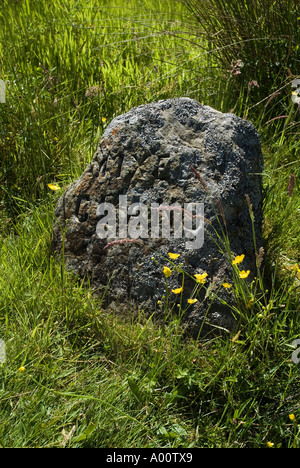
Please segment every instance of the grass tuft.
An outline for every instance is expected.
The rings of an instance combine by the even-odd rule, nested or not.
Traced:
[[[293,65],[299,58],[298,5],[293,2],[224,2],[209,0],[202,1],[200,17],[197,2],[165,0],[119,0],[114,2],[89,0],[54,2],[4,0],[0,7],[0,77],[7,85],[6,104],[0,104],[0,336],[5,343],[6,361],[0,364],[0,446],[5,447],[131,448],[154,447],[262,448],[267,447],[300,448],[299,375],[299,256],[299,108],[290,95],[290,79],[297,76]],[[239,319],[237,332],[199,341],[186,338],[181,327],[182,312],[174,315],[164,302],[165,319],[162,324],[139,309],[138,316],[129,307],[126,315],[104,308],[103,298],[95,296],[91,288],[66,271],[64,264],[53,260],[50,253],[54,208],[58,198],[69,182],[79,176],[91,158],[106,126],[115,116],[137,105],[174,96],[188,96],[224,112],[231,111],[254,122],[261,136],[264,156],[264,251],[257,252],[257,265],[263,266],[252,283],[240,277],[238,258],[232,289],[238,299],[235,312]],[[203,275],[194,288],[206,287]],[[172,292],[179,297],[184,283]],[[182,3],[189,3],[195,17]],[[176,252],[169,259],[176,265]],[[227,239],[220,239],[225,249]]]

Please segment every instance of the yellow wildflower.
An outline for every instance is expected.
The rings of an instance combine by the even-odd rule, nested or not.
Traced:
[[[222,284],[223,287],[228,289],[232,287],[232,285],[226,282]]]
[[[290,414],[289,417],[289,418],[291,421],[295,421],[295,415],[294,414]]]
[[[166,278],[168,278],[172,273],[171,269],[165,266],[163,272]]]
[[[169,257],[173,260],[176,260],[180,255],[181,254],[169,253],[168,252]]]
[[[198,301],[195,297],[195,299],[190,299],[192,298],[188,299],[188,301],[186,301],[190,304],[193,304],[197,302]]]
[[[175,294],[179,294],[183,291],[183,287],[179,288],[173,290],[171,291]]]
[[[25,371],[25,367],[23,366],[22,365],[19,369],[19,372],[24,372]]]
[[[250,273],[250,270],[244,271],[246,270],[242,270],[241,272],[240,270],[239,277],[243,279],[244,279],[248,277]]]
[[[271,442],[267,442],[267,446],[270,448],[271,448],[275,445]]]
[[[246,306],[247,309],[251,308],[254,302],[253,298],[252,300],[251,298]]]
[[[52,183],[48,184],[48,186],[51,190],[55,191],[60,190],[60,187],[58,185],[54,184],[50,184]]]
[[[194,277],[196,278],[196,282],[202,284],[204,284],[206,280],[204,279],[209,275],[206,272],[202,274],[195,274]]]
[[[294,266],[294,270],[296,273],[297,278],[300,279],[300,269],[298,265],[299,264],[295,264]]]
[[[232,263],[234,265],[242,263],[244,259],[245,255],[243,254],[239,256],[236,256]]]
[[[107,119],[104,117],[101,118],[102,123],[105,123]]]

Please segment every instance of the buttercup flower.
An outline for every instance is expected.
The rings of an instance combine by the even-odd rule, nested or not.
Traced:
[[[241,272],[240,270],[239,277],[243,279],[244,279],[248,277],[250,273],[250,270],[244,271],[246,270],[242,270]]]
[[[178,288],[171,291],[175,294],[180,294],[182,292],[183,288],[182,286],[181,288]]]
[[[295,264],[293,268],[293,270],[296,274],[297,278],[300,279],[300,269],[298,265],[299,264]]]
[[[202,284],[204,284],[206,282],[205,278],[209,275],[206,272],[202,274],[195,274],[194,277],[196,278],[196,282]]]
[[[193,304],[197,302],[198,301],[195,297],[195,299],[188,299],[188,301],[186,301],[190,304]]]
[[[168,278],[172,273],[171,269],[165,266],[163,272],[166,278]]]
[[[58,185],[54,184],[50,184],[52,183],[48,184],[48,186],[51,190],[55,191],[60,190],[60,187]]]
[[[26,367],[22,366],[19,368],[19,372],[22,372],[20,373],[25,372],[25,368]]]
[[[169,257],[173,260],[176,260],[180,255],[181,254],[169,253],[168,252]]]
[[[295,415],[294,414],[290,414],[289,417],[289,418],[291,421],[295,421]]]
[[[223,287],[227,289],[231,288],[232,286],[232,285],[226,282],[222,284]]]
[[[275,445],[271,442],[267,442],[267,446],[270,448],[271,448]]]
[[[234,265],[242,263],[242,262],[244,259],[245,255],[243,254],[239,256],[236,256],[232,263]]]
[[[107,119],[104,117],[101,118],[102,123],[105,123]]]

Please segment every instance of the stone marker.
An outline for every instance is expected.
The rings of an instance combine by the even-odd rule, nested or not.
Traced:
[[[251,272],[245,281],[249,281],[256,273],[255,252],[249,202],[253,211],[257,250],[262,246],[262,155],[258,134],[251,123],[232,114],[224,114],[188,98],[175,98],[137,107],[114,119],[106,129],[94,157],[80,178],[69,186],[59,201],[55,213],[56,219],[53,235],[53,251],[61,256],[63,240],[66,266],[81,278],[88,276],[93,287],[102,293],[110,280],[106,301],[118,306],[134,304],[149,312],[159,314],[163,305],[168,283],[170,305],[181,301],[181,295],[170,292],[182,287],[182,274],[172,265],[181,265],[185,272],[182,299],[183,308],[189,307],[183,316],[188,330],[194,337],[213,328],[233,330],[235,321],[230,311],[235,302],[232,290],[222,286],[223,282],[232,283],[232,264],[222,245],[226,232],[230,243],[231,256],[246,255],[238,268]],[[204,273],[208,274],[200,290],[197,303],[188,304],[195,286],[194,275]],[[163,270],[166,265],[173,273],[166,279]],[[181,255],[173,261],[168,256],[169,252]],[[173,313],[179,308],[174,306]]]

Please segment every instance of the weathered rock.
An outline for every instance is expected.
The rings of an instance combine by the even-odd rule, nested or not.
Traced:
[[[263,162],[258,134],[252,124],[232,114],[223,114],[188,98],[176,98],[137,107],[114,119],[106,129],[94,157],[80,178],[69,186],[59,201],[55,212],[56,218],[53,240],[53,250],[61,255],[64,230],[64,254],[67,267],[81,277],[88,276],[92,285],[100,291],[111,281],[106,296],[108,301],[128,304],[132,302],[151,312],[160,310],[156,303],[166,294],[166,280],[170,291],[181,286],[182,277],[167,260],[169,252],[180,254],[179,258],[173,261],[178,266],[181,262],[186,273],[182,299],[185,306],[195,286],[193,274],[207,272],[206,282],[200,291],[197,302],[189,307],[185,314],[188,329],[195,335],[201,330],[208,330],[207,324],[232,330],[235,323],[229,308],[236,303],[232,292],[221,286],[224,281],[232,282],[232,266],[229,257],[244,254],[244,261],[239,267],[250,271],[249,280],[255,273],[255,254],[252,225],[245,193],[249,196],[252,205],[257,247],[262,246],[262,186],[261,175]],[[161,235],[156,239],[150,237],[131,242],[126,241],[110,244],[118,238],[118,229],[125,230],[124,225],[117,218],[116,233],[108,238],[99,238],[99,224],[104,217],[100,215],[99,206],[108,203],[119,209],[120,195],[127,196],[127,204],[142,203],[150,208],[151,203],[157,203],[164,206],[163,216],[173,211],[172,220],[176,212],[166,208],[178,204],[177,212],[188,203],[204,203],[204,245],[200,248],[187,248],[187,237],[166,239]],[[227,235],[230,243],[231,254],[224,252],[224,231]],[[165,280],[163,266],[169,266],[174,273]],[[180,301],[180,296],[170,292],[170,303]],[[121,237],[128,237],[125,231]]]

